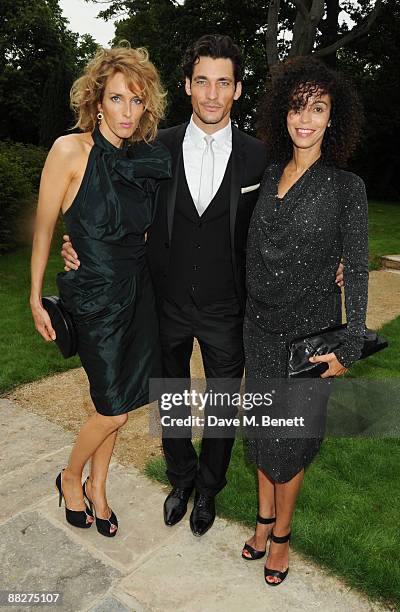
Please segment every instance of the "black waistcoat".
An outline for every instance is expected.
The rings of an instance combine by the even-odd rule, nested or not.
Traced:
[[[188,186],[182,158],[178,171],[179,175],[176,198],[166,296],[181,306],[192,300],[200,307],[224,299],[235,299],[236,295],[233,273],[230,238],[230,225],[229,221],[231,172],[231,157],[229,160],[221,186],[202,216],[199,217]]]

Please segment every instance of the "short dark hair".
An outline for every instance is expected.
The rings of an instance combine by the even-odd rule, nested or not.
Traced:
[[[331,127],[326,130],[322,144],[321,157],[325,163],[337,166],[345,166],[349,158],[354,151],[360,139],[363,116],[362,106],[353,84],[343,75],[331,69],[321,61],[309,56],[301,56],[281,62],[272,68],[265,95],[260,106],[257,123],[259,137],[266,142],[269,161],[282,162],[288,160],[292,157],[293,145],[287,129],[287,114],[290,109],[299,110],[307,104],[309,98],[317,93],[328,94],[331,99]]]
[[[192,80],[194,65],[199,61],[200,57],[210,57],[213,59],[230,59],[233,64],[233,68],[235,83],[242,80],[242,57],[240,49],[232,40],[229,36],[219,35],[204,35],[188,47],[183,58],[183,68],[184,76]]]

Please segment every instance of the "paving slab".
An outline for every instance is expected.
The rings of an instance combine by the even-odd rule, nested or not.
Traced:
[[[151,610],[143,605],[136,599],[124,593],[117,591],[107,596],[92,608],[91,607],[89,612],[151,612]]]
[[[1,479],[0,494],[0,523],[5,521],[22,511],[28,507],[35,507],[41,505],[45,499],[54,496],[51,500],[52,504],[58,508],[58,494],[55,487],[55,479],[62,467],[66,464],[71,446],[27,464],[16,471],[4,474]],[[64,507],[62,511],[64,516]]]
[[[155,555],[121,582],[121,587],[155,612],[167,611],[184,612],[241,612],[247,608],[255,612],[278,609],[285,612],[321,610],[325,612],[352,611],[369,611],[382,609],[351,591],[335,578],[328,575],[317,567],[307,563],[298,555],[291,551],[290,559],[291,566],[287,582],[279,587],[269,587],[264,584],[263,562],[247,562],[241,559],[241,548],[248,533],[241,527],[218,518],[211,531],[201,538],[194,538],[188,529],[167,545],[162,547]]]
[[[15,471],[22,467],[56,451],[65,446],[73,443],[75,437],[69,432],[40,416],[30,413],[9,400],[0,399],[0,474]]]
[[[125,605],[120,600],[113,596],[108,596],[101,602],[94,607],[90,609],[93,612],[132,612],[132,608]]]
[[[233,612],[249,608],[255,612],[262,610],[344,612],[386,610],[367,599],[292,551],[290,557],[290,574],[284,585],[274,589],[264,585],[262,562],[247,563],[240,558],[241,548],[250,531],[218,517],[212,529],[203,538],[194,538],[189,529],[189,512],[179,525],[169,528],[163,524],[162,508],[167,489],[145,477],[134,468],[115,463],[111,465],[108,491],[110,504],[115,509],[120,521],[120,530],[115,538],[103,538],[93,525],[89,530],[76,529],[66,523],[64,506],[59,509],[53,479],[65,464],[70,450],[71,435],[61,427],[14,404],[0,400],[0,432],[6,433],[4,441],[10,454],[16,458],[16,465],[10,464],[8,454],[1,453],[7,469],[0,472],[0,537],[0,589],[64,592],[63,604],[53,608],[65,612],[123,612],[127,610],[139,612]],[[49,610],[48,606],[22,606],[21,610]],[[15,607],[0,608],[15,611]]]
[[[381,257],[381,262],[384,267],[390,269],[400,270],[400,255],[386,255]]]
[[[180,523],[174,530],[164,524],[162,509],[166,494],[158,484],[151,481],[142,475],[134,468],[123,467],[118,464],[113,464],[110,469],[107,493],[110,507],[114,508],[118,517],[119,527],[118,536],[110,539],[100,536],[95,527],[90,529],[84,534],[85,544],[105,555],[123,572],[127,573],[142,563],[153,552],[173,538],[185,527]],[[64,510],[59,508],[55,498],[46,501],[40,507],[41,511],[62,525],[65,523]]]
[[[20,609],[45,610],[51,607],[62,612],[75,612],[89,608],[94,600],[104,595],[121,575],[118,570],[93,557],[85,548],[68,537],[63,529],[58,528],[37,512],[26,512],[0,526],[0,557],[2,561],[0,576],[0,589],[24,592],[41,592],[62,593],[62,604],[55,606],[21,606]],[[9,607],[10,611],[16,607]]]

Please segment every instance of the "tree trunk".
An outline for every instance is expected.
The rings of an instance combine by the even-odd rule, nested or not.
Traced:
[[[340,10],[339,4],[339,0],[331,0],[326,3],[326,20],[321,21],[320,28],[322,34],[321,43],[321,48],[327,47],[333,43],[338,39],[338,34],[339,22],[338,22]],[[337,63],[336,53],[333,53],[325,57],[325,62],[333,68],[335,68]]]
[[[271,0],[269,6],[268,13],[268,17],[266,37],[266,47],[267,61],[269,68],[278,62],[278,43],[277,45],[278,37],[278,20],[280,4],[280,0]]]
[[[324,0],[293,0],[297,8],[297,13],[294,28],[292,46],[289,55],[294,56],[311,54],[315,44],[317,29],[325,11],[325,5]]]
[[[329,45],[316,50],[315,55],[322,57],[327,57],[334,53],[339,49],[349,44],[368,33],[377,17],[382,5],[382,0],[376,0],[375,5],[363,22],[349,31],[349,32]]]
[[[339,0],[328,0],[325,4],[324,0],[291,0],[297,10],[293,33],[293,38],[289,56],[307,55],[313,53],[318,56],[328,58],[327,62],[332,64],[335,60],[335,55],[337,50],[349,44],[369,31],[381,8],[382,0],[376,0],[375,5],[363,22],[349,31],[342,37],[338,39],[338,18],[340,10]],[[323,33],[323,43],[321,48],[314,50],[316,35],[319,26]],[[322,21],[325,11],[326,3],[327,16],[325,22]]]
[[[324,0],[313,0],[310,12],[310,19],[309,24],[307,30],[307,36],[305,40],[304,46],[302,50],[302,55],[307,55],[312,53],[315,45],[317,29],[324,15],[325,11],[325,4]]]
[[[311,5],[312,0],[305,0],[300,3],[294,2],[297,8],[296,17],[293,30],[293,37],[291,47],[289,51],[289,56],[294,57],[300,55],[302,55],[301,50],[304,45],[304,38],[307,27],[307,18]]]

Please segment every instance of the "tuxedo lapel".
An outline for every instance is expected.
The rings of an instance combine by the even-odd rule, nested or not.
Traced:
[[[230,230],[232,254],[233,261],[235,270],[235,225],[239,199],[241,191],[243,169],[244,169],[245,160],[243,148],[243,141],[239,129],[232,125],[232,173],[230,193]]]
[[[171,241],[176,198],[179,168],[181,167],[181,161],[183,154],[182,149],[182,145],[188,123],[187,121],[186,123],[179,125],[174,136],[174,140],[170,149],[172,160],[172,179],[169,183],[169,186],[167,200],[167,220],[169,241]]]

